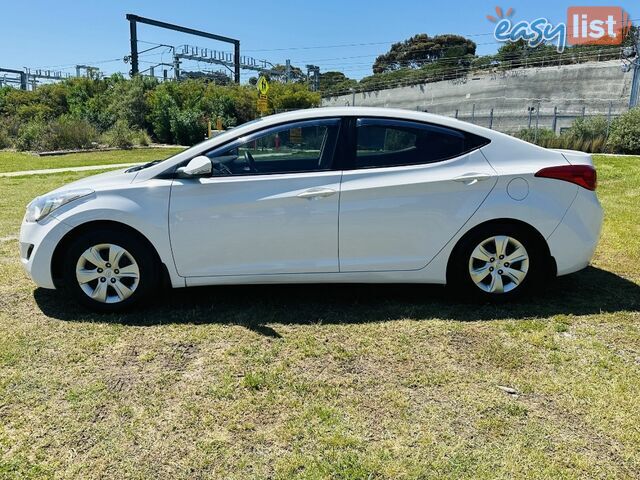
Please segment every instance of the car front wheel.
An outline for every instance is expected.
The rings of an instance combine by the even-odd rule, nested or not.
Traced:
[[[94,232],[86,232],[82,234],[71,243],[64,260],[64,282],[67,289],[80,303],[91,309],[104,312],[112,312],[125,310],[147,298],[151,292],[159,285],[157,264],[147,245],[136,236],[128,232],[106,229],[101,229]]]

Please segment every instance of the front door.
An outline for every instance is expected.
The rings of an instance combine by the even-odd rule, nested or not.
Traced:
[[[322,119],[292,123],[270,128],[236,140],[207,154],[213,163],[214,172],[211,177],[196,179],[176,179],[172,186],[169,214],[170,237],[175,263],[180,275],[187,277],[338,272],[338,215],[341,172],[333,170],[334,153],[340,126],[340,119]]]

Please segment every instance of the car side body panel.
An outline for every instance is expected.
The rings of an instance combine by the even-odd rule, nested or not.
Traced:
[[[595,248],[602,223],[602,211],[595,193],[564,181],[535,177],[535,172],[546,167],[591,162],[590,156],[579,152],[556,151],[538,147],[497,132],[453,119],[408,110],[351,107],[314,109],[276,115],[233,129],[177,155],[166,161],[134,173],[119,172],[83,179],[72,186],[94,188],[94,195],[61,207],[40,223],[23,224],[20,236],[21,254],[25,268],[37,284],[46,288],[54,288],[51,272],[51,258],[58,243],[75,228],[93,221],[117,221],[136,230],[150,241],[167,269],[173,287],[222,284],[354,282],[369,283],[445,283],[449,258],[455,246],[465,233],[483,223],[497,219],[511,219],[524,222],[536,229],[547,242],[551,254],[555,259],[559,276],[587,266]],[[344,216],[332,234],[344,233],[345,241],[340,241],[341,272],[318,269],[312,272],[263,273],[258,275],[236,275],[232,268],[220,275],[197,274],[186,278],[180,275],[174,260],[175,252],[169,229],[172,180],[165,175],[193,157],[260,129],[298,120],[332,117],[365,117],[398,118],[420,122],[429,122],[469,132],[489,139],[490,143],[463,158],[453,160],[461,175],[483,163],[491,177],[467,198],[456,198],[437,212],[429,211],[429,203],[424,203],[424,210],[412,210],[410,219],[402,217],[406,204],[416,206],[415,196],[428,173],[441,173],[447,161],[430,166],[392,167],[367,172],[350,170],[331,172],[333,185],[339,185],[336,179],[343,174],[341,197],[355,201],[345,207]],[[403,249],[394,256],[386,247],[395,237],[383,238],[384,232],[408,225],[415,222],[414,237],[408,238],[396,235]],[[386,185],[402,187],[409,195],[400,194],[386,205],[376,199],[383,189],[374,185],[382,176]],[[446,190],[436,190],[434,203],[440,206],[447,201]],[[436,229],[437,240],[423,247],[430,237],[429,229]],[[366,209],[367,224],[352,215]],[[309,219],[318,205],[309,204]],[[380,220],[386,212],[390,212],[386,219],[389,229]],[[450,215],[456,220],[446,225],[446,216]],[[367,265],[368,271],[357,271],[360,265]],[[365,195],[363,186],[375,187]],[[30,259],[24,258],[32,244]],[[454,188],[465,191],[461,183]],[[193,215],[189,221],[198,222]],[[437,179],[447,182],[444,176]]]
[[[430,164],[345,171],[342,178],[340,198],[340,272],[410,270],[419,270],[425,267],[438,252],[470,218],[482,203],[497,182],[497,176],[482,154],[477,150],[457,158]]]

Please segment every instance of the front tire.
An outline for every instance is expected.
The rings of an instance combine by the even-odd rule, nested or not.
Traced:
[[[539,284],[548,266],[548,258],[538,240],[525,229],[511,224],[491,224],[479,228],[466,235],[454,249],[447,273],[447,282],[453,295],[457,298],[494,301],[510,300],[521,296]]]
[[[159,269],[156,260],[146,244],[137,235],[121,230],[105,228],[94,231],[84,232],[71,242],[64,258],[63,273],[64,285],[66,289],[79,303],[92,310],[102,312],[119,312],[130,308],[148,298],[151,292],[159,286]]]

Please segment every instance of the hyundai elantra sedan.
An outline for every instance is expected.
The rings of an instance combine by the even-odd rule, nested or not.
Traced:
[[[545,149],[491,130],[452,119],[420,112],[375,108],[344,107],[303,110],[266,117],[230,130],[165,160],[86,178],[35,199],[28,205],[20,233],[20,255],[26,271],[39,287],[66,290],[81,304],[102,311],[124,310],[145,299],[158,298],[166,284],[174,288],[205,285],[291,283],[447,283],[458,298],[507,299],[523,294],[547,277],[572,273],[587,266],[597,245],[603,214],[595,193],[596,175],[590,155],[578,152]]]

